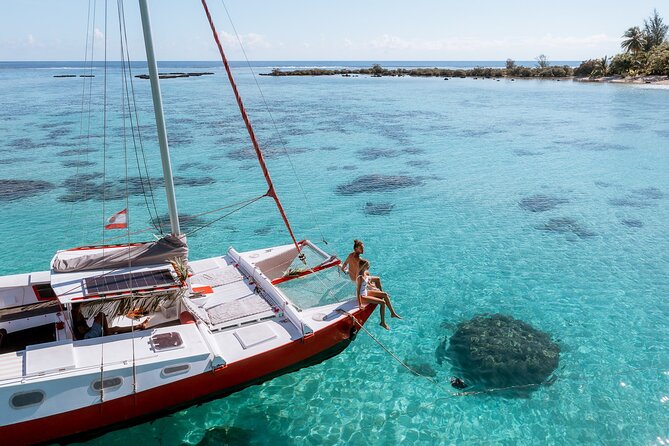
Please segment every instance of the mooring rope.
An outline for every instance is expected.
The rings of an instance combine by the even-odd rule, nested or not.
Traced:
[[[363,331],[380,347],[390,356],[404,368],[413,374],[422,378],[429,382],[450,396],[453,397],[478,395],[510,390],[523,389],[531,388],[540,386],[542,384],[532,384],[518,385],[505,387],[477,390],[458,392],[454,392],[449,389],[436,380],[429,376],[420,373],[404,361],[402,360],[369,331],[357,318],[347,311],[342,309],[337,309],[339,313],[348,315],[359,328]]]

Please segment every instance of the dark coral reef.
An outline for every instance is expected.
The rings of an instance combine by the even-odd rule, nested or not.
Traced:
[[[467,384],[479,386],[485,389],[505,389],[503,396],[526,396],[541,384],[546,382],[559,365],[560,346],[552,341],[550,335],[508,315],[498,314],[483,314],[458,324],[454,333],[448,341],[445,340],[438,350],[448,358]],[[447,341],[448,347],[444,345]]]

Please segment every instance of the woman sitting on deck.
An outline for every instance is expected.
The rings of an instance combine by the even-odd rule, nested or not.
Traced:
[[[388,294],[375,288],[371,281],[371,277],[369,273],[370,262],[364,259],[360,259],[359,262],[358,276],[356,282],[357,297],[360,308],[365,304],[370,303],[375,303],[380,305],[380,314],[381,320],[380,325],[384,328],[388,330],[390,329],[385,320],[385,310],[387,305],[392,317],[402,319],[395,311],[393,307]]]

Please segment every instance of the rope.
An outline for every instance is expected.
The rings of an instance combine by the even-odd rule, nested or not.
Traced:
[[[264,197],[268,194],[264,194],[262,195],[247,201],[246,203],[220,217],[213,220],[205,224],[186,233],[186,236],[189,236],[205,228],[210,226],[215,223],[233,214],[254,203]]]
[[[122,89],[121,100],[122,105],[123,139],[124,160],[125,168],[125,200],[126,210],[129,210],[128,159],[125,108],[125,101],[127,96],[128,112],[133,141],[135,143],[134,131],[130,106],[130,98],[128,94],[128,82],[126,74],[126,64],[124,50],[124,33],[125,19],[123,7],[123,0],[117,0],[117,10],[119,21],[119,28],[121,57],[122,79]],[[136,359],[134,329],[135,319],[131,317],[131,326],[132,374],[132,384],[133,394],[137,392],[137,380]],[[126,227],[127,243],[130,244],[130,223],[129,212]],[[130,294],[131,308],[135,309],[134,292]],[[128,267],[132,267],[132,258],[130,250],[128,248]],[[129,281],[130,289],[133,290],[132,274]],[[151,210],[146,201],[147,208],[151,217]],[[137,146],[134,144],[135,154],[137,154]],[[128,60],[128,67],[131,62]],[[127,41],[125,48],[127,51]],[[140,172],[140,182],[141,180],[141,170]]]
[[[108,2],[105,0],[104,7],[104,67],[103,120],[103,175],[102,184],[103,194],[102,237],[104,242],[105,236],[105,207],[106,189],[105,185],[106,181],[106,150],[107,140],[106,136],[107,130],[107,52],[108,30]],[[103,336],[101,340],[100,373],[100,403],[104,402],[104,322],[103,325]],[[102,404],[99,409],[102,410]],[[104,257],[104,249],[103,254]]]
[[[410,366],[389,349],[378,339],[361,323],[350,313],[342,309],[337,309],[339,313],[348,315],[359,328],[363,331],[380,347],[397,362],[403,367],[411,373],[424,379],[432,384],[447,394],[452,397],[480,395],[503,391],[518,389],[525,389],[538,387],[542,384],[529,384],[479,390],[466,391],[462,392],[454,392],[449,389],[431,377],[422,374]]]
[[[92,79],[87,77],[83,77],[82,86],[81,101],[78,146],[79,144],[79,150],[77,154],[77,161],[81,160],[83,141],[84,113],[86,86],[87,80],[90,80],[90,84],[92,85]],[[87,21],[87,25],[85,37],[84,68],[85,71],[88,61],[88,36],[90,31],[91,21],[91,0],[89,0],[88,4]],[[68,220],[68,225],[71,226],[75,207],[75,202],[73,201],[70,207],[70,212]],[[77,163],[75,173],[76,177],[75,186],[75,191],[78,191],[79,177],[79,163]]]
[[[123,36],[122,41],[125,40],[125,54],[127,62],[128,76],[130,88],[132,95],[132,102],[134,113],[136,128],[132,125],[132,112],[130,109],[130,97],[128,97],[128,106],[135,152],[135,157],[143,196],[151,220],[156,230],[162,235],[163,232],[156,204],[155,195],[152,186],[141,134],[141,129],[134,86],[128,42],[123,1],[120,1],[119,5],[123,26]],[[137,142],[135,138],[135,129],[139,143],[139,152],[141,152],[148,189],[155,215],[155,221],[152,215],[144,185],[144,178],[142,174],[137,147]],[[126,81],[126,95],[128,95],[127,89],[128,83]]]

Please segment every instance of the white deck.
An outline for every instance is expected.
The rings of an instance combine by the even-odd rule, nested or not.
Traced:
[[[77,341],[68,340],[67,330],[59,330],[59,341],[29,347],[26,351],[0,354],[0,426],[34,418],[38,418],[99,403],[101,394],[90,389],[103,373],[105,378],[118,377],[120,386],[104,391],[105,401],[132,394],[134,378],[139,391],[208,371],[217,365],[234,363],[285,345],[347,317],[335,311],[340,308],[350,311],[358,307],[354,300],[299,311],[281,291],[272,284],[263,270],[278,278],[290,262],[291,246],[285,246],[239,254],[232,249],[224,256],[190,262],[190,293],[184,298],[180,311],[190,310],[200,322],[180,325],[176,310],[172,321],[162,313],[151,315],[151,325],[168,323],[172,325],[129,333]],[[55,274],[54,289],[70,298],[81,295],[81,289],[73,290],[89,273]],[[47,396],[39,406],[18,410],[8,405],[14,394],[35,389],[42,390]],[[178,333],[182,340],[182,345],[164,350],[156,350],[152,343],[152,335]],[[188,364],[187,371],[174,376],[164,376],[165,366]],[[115,325],[128,325],[132,321],[124,316],[110,321]],[[133,353],[137,378],[132,377]],[[11,278],[24,284],[24,278]]]

